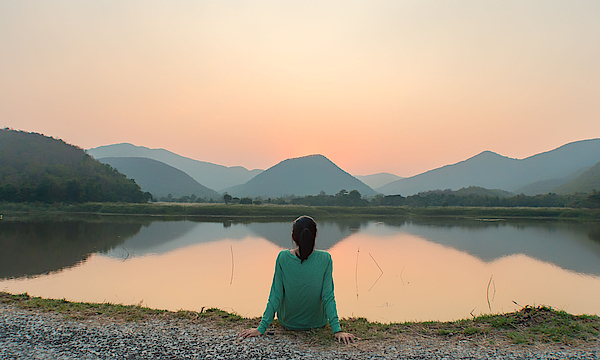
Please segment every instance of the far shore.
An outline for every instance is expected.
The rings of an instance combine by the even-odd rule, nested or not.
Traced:
[[[334,218],[357,217],[378,219],[382,218],[439,217],[486,220],[523,219],[589,221],[600,221],[600,209],[553,208],[531,207],[428,207],[388,206],[366,206],[362,207],[330,206],[276,205],[269,204],[253,205],[248,205],[213,203],[151,203],[141,204],[119,203],[93,203],[71,204],[63,203],[51,204],[29,203],[0,203],[0,213],[4,217],[13,215],[58,214],[63,213],[72,214],[128,215],[169,216],[192,216],[216,218],[287,218],[292,219],[297,216],[305,214],[321,218]]]

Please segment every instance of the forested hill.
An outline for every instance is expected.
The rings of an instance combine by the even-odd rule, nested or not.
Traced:
[[[80,148],[67,144],[61,140],[39,134],[0,128],[0,201],[19,202],[42,202],[46,203],[63,202],[85,202],[89,201],[100,202],[145,202],[150,198],[150,193],[143,193],[138,185],[108,165],[99,163]]]
[[[584,193],[588,193],[593,191],[600,191],[600,162],[599,162],[593,166],[585,172],[576,178],[571,181],[564,184],[554,189],[554,192],[561,194],[570,194],[579,192]]]

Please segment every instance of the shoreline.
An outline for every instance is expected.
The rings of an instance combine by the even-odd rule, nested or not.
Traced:
[[[327,206],[283,205],[263,204],[259,205],[219,204],[192,203],[194,204],[164,203],[133,204],[127,203],[41,204],[17,203],[0,203],[0,212],[5,218],[10,217],[71,214],[108,215],[124,215],[157,217],[186,217],[191,216],[200,218],[221,219],[237,218],[242,219],[254,219],[274,218],[293,219],[300,215],[306,214],[324,219],[358,217],[378,219],[393,218],[426,218],[431,217],[465,219],[488,221],[517,220],[550,220],[589,221],[595,222],[600,221],[600,209],[551,208],[533,207],[439,207],[375,206],[355,207]]]
[[[5,331],[2,326],[10,326],[2,317],[16,316],[23,319],[34,318],[49,318],[55,326],[88,326],[92,328],[99,326],[108,326],[118,329],[133,327],[162,329],[166,326],[190,333],[196,331],[209,332],[232,346],[267,343],[274,346],[289,347],[317,352],[317,359],[335,358],[343,354],[349,358],[371,358],[375,353],[387,358],[403,357],[412,358],[437,358],[441,354],[449,359],[494,357],[503,359],[534,358],[541,354],[550,359],[566,358],[593,359],[600,357],[600,317],[587,315],[573,315],[542,306],[525,308],[513,313],[482,316],[450,322],[415,322],[388,324],[367,321],[362,318],[341,319],[342,330],[356,335],[357,343],[345,346],[336,343],[329,327],[307,331],[287,331],[275,321],[264,335],[258,339],[238,340],[237,335],[242,329],[259,325],[260,318],[246,318],[217,309],[204,309],[200,312],[182,310],[172,311],[151,309],[141,306],[104,303],[89,303],[33,297],[25,294],[15,295],[0,291],[0,332]]]

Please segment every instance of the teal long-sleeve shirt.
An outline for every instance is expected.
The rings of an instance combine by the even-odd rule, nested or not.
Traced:
[[[267,305],[258,329],[263,334],[274,318],[276,312],[279,322],[286,328],[292,330],[306,330],[325,326],[328,321],[334,333],[341,331],[337,314],[332,274],[333,268],[331,255],[325,251],[315,250],[302,264],[298,257],[294,255],[288,250],[284,250],[279,253],[276,262],[275,271]]]

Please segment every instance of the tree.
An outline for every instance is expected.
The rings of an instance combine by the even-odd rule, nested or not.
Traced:
[[[240,199],[239,204],[252,204],[253,202],[253,200],[252,199],[248,197],[245,197]]]
[[[233,196],[229,195],[226,191],[223,196],[223,199],[226,204],[227,204],[232,201],[232,197]]]
[[[592,195],[591,193],[588,197],[588,201],[589,200],[593,202],[597,202],[596,203],[600,204],[600,192],[595,191],[597,190],[592,190]]]
[[[334,196],[339,197],[343,197],[347,195],[348,195],[348,191],[344,189],[342,189]]]

